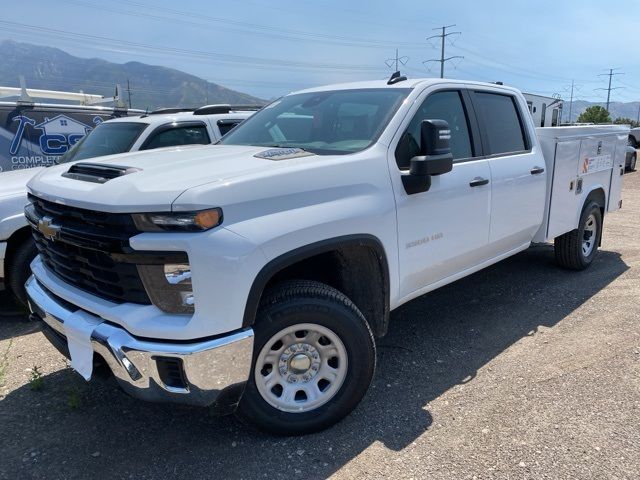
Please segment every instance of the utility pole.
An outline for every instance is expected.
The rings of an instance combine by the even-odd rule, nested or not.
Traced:
[[[625,74],[622,72],[614,72],[614,70],[619,70],[619,68],[610,68],[609,73],[603,74],[599,74],[598,76],[609,76],[608,83],[608,88],[598,88],[594,90],[607,90],[607,97],[606,108],[607,112],[609,111],[610,99],[611,90],[619,89],[624,87],[613,87],[613,89],[611,85],[612,83],[612,79],[614,75],[618,75]]]
[[[409,59],[409,57],[405,56],[399,56],[398,50],[396,47],[395,54],[395,58],[387,59],[384,64],[391,68],[395,63],[395,70],[393,71],[399,71],[399,66],[401,65],[405,66]]]
[[[132,108],[131,95],[131,90],[130,85],[129,78],[127,78],[127,84],[128,102],[130,110]]]
[[[456,32],[448,32],[447,34],[447,29],[455,26],[455,24],[450,25],[436,28],[432,30],[441,30],[440,34],[429,37],[425,40],[429,40],[435,38],[441,38],[441,54],[440,59],[432,59],[422,62],[425,64],[431,62],[440,62],[440,78],[444,78],[444,66],[447,61],[458,58],[463,59],[463,56],[452,56],[445,59],[445,40],[447,36],[454,35],[458,35],[462,33],[458,31]]]

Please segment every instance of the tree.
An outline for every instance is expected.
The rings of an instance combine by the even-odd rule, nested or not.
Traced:
[[[598,105],[589,107],[582,113],[580,115],[577,120],[578,123],[593,123],[597,124],[606,123],[611,123],[611,118],[608,111],[603,107]]]
[[[640,126],[640,124],[636,121],[632,119],[625,117],[618,117],[620,118],[616,118],[613,122],[614,124],[623,125],[629,125],[633,128]]]

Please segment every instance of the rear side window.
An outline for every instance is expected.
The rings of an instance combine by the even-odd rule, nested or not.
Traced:
[[[211,143],[205,126],[189,126],[181,127],[177,127],[162,131],[154,135],[145,145],[142,149],[145,150],[165,147],[196,144],[207,144]]]
[[[484,92],[475,92],[475,103],[480,111],[483,126],[486,132],[488,144],[485,148],[492,155],[523,151],[527,150],[525,137],[520,116],[517,109],[514,97],[507,95]]]

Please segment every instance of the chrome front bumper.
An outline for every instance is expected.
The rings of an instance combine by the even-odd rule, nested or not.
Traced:
[[[143,339],[134,337],[121,327],[103,322],[94,327],[90,336],[91,349],[103,359],[123,389],[133,396],[148,401],[166,401],[205,406],[217,404],[226,409],[235,406],[238,402],[250,373],[253,345],[253,332],[250,328],[221,337],[192,342],[174,342]],[[50,293],[33,276],[25,283],[32,316],[43,322],[46,336],[61,352],[68,354],[65,348],[66,338],[65,321],[79,309]]]

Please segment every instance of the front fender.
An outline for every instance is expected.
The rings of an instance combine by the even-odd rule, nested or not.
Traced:
[[[10,197],[0,198],[0,241],[6,240],[16,231],[28,225],[24,215],[24,208],[28,202],[26,195],[18,195]]]

